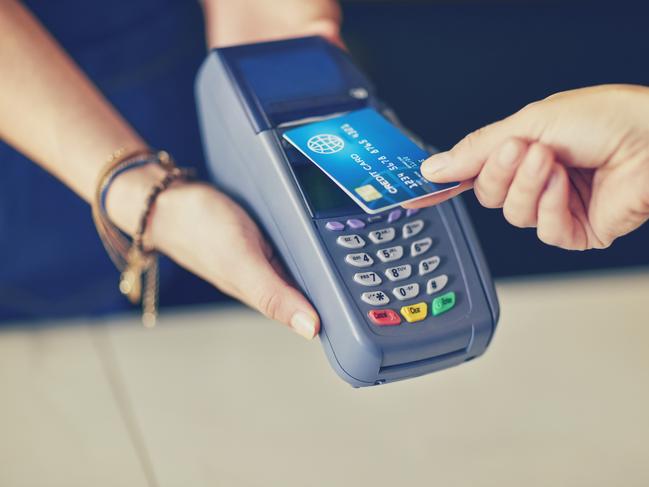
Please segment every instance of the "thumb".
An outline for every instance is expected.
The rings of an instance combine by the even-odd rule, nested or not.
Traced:
[[[509,138],[514,137],[525,139],[535,139],[537,135],[534,131],[538,130],[539,119],[533,124],[531,118],[526,114],[530,111],[526,108],[506,118],[481,128],[467,135],[449,151],[435,154],[422,163],[421,169],[422,175],[427,179],[433,182],[440,183],[473,180],[480,172],[490,154]],[[542,110],[535,109],[535,116],[543,119]],[[539,105],[544,102],[539,102],[533,105]]]
[[[234,293],[239,299],[269,318],[286,324],[299,334],[308,339],[315,337],[319,330],[319,319],[316,311],[306,298],[295,288],[287,283],[280,274],[280,265],[276,262],[269,262],[264,255],[260,254],[249,260],[248,265],[238,271],[236,287],[238,292]]]

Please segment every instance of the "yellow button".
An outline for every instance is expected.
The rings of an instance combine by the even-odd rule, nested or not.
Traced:
[[[420,321],[426,318],[427,314],[427,309],[428,307],[426,302],[421,302],[412,305],[404,306],[401,308],[400,312],[409,323]]]

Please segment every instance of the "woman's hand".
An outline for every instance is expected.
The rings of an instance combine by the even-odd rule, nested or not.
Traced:
[[[222,291],[245,303],[270,318],[288,325],[296,332],[308,339],[313,338],[319,331],[318,315],[306,298],[288,282],[281,266],[269,244],[265,241],[256,225],[246,213],[230,199],[210,186],[196,183],[190,183],[173,187],[160,195],[152,219],[151,237],[153,245],[184,267],[206,280]]]
[[[156,201],[145,237],[145,244],[161,251],[185,268],[201,277],[225,293],[245,303],[270,318],[288,325],[299,334],[311,340],[319,331],[318,315],[306,298],[288,282],[281,265],[253,221],[237,204],[211,186],[201,183],[180,183],[161,193]],[[138,203],[144,200],[152,184],[164,175],[158,166],[151,165],[129,171],[117,178],[108,194],[107,208],[112,220],[120,222],[123,228],[130,232],[137,227]]]
[[[627,234],[641,225],[649,218],[649,88],[629,85],[606,85],[560,93],[526,107],[514,115],[470,134],[449,151],[432,156],[422,166],[422,174],[433,182],[463,181],[458,189],[412,203],[412,208],[436,204],[472,187],[480,203],[487,208],[503,208],[504,217],[516,227],[536,227],[539,239],[546,243],[567,249],[606,248],[618,237]]]
[[[205,0],[204,4],[208,42],[209,47],[221,47],[231,45],[268,41],[288,38],[318,35],[343,48],[343,43],[340,37],[341,12],[337,0]]]

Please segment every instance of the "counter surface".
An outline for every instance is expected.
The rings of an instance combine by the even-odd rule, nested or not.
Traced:
[[[237,305],[164,314],[155,330],[142,329],[136,316],[41,325],[35,328],[5,326],[0,333],[0,485],[9,487],[138,486],[258,486],[305,487],[438,485],[446,487],[649,486],[649,313],[649,271],[499,282],[498,288],[502,309],[501,325],[486,356],[460,367],[412,380],[356,391],[341,381],[330,369],[317,341],[307,342],[249,310]]]

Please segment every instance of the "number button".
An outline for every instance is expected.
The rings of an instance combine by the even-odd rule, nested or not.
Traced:
[[[415,257],[422,254],[426,252],[431,248],[432,244],[432,238],[428,237],[416,241],[411,244],[411,256]]]
[[[424,226],[424,220],[416,220],[411,222],[404,224],[402,232],[404,239],[410,238],[415,236],[423,230]]]
[[[361,299],[366,303],[373,306],[380,306],[387,305],[390,301],[389,297],[382,291],[374,291],[372,292],[366,292],[361,294]]]
[[[376,254],[382,262],[391,262],[400,259],[403,255],[403,246],[395,246],[379,250]]]
[[[434,256],[422,260],[419,264],[419,275],[424,275],[434,271],[438,267],[440,263],[440,256]]]
[[[361,253],[347,254],[344,260],[349,264],[356,267],[367,267],[371,266],[374,262],[371,256],[366,253],[362,252]]]
[[[448,276],[444,274],[431,279],[427,282],[427,286],[426,290],[427,294],[432,294],[436,293],[440,291],[445,287],[448,282]]]
[[[386,243],[391,241],[396,237],[396,232],[394,228],[385,228],[379,230],[371,231],[368,235],[371,241],[376,244],[382,243]]]
[[[402,301],[404,300],[411,299],[415,297],[419,294],[419,283],[412,283],[410,284],[404,285],[393,289],[393,294],[397,299]]]
[[[412,270],[411,265],[407,264],[385,269],[385,275],[392,281],[398,281],[409,278],[411,276]]]
[[[415,304],[401,307],[401,313],[408,322],[411,323],[420,321],[426,318],[427,314],[428,303],[422,302]]]
[[[382,280],[380,276],[374,272],[366,272],[362,273],[356,273],[353,278],[356,283],[366,286],[376,286],[382,283]]]
[[[351,235],[347,235],[339,236],[336,241],[338,245],[346,248],[353,249],[361,248],[365,246],[365,240],[358,235],[353,234]]]
[[[382,326],[391,326],[398,325],[402,322],[399,316],[395,311],[390,309],[385,310],[371,310],[368,312],[368,316],[375,325]]]

